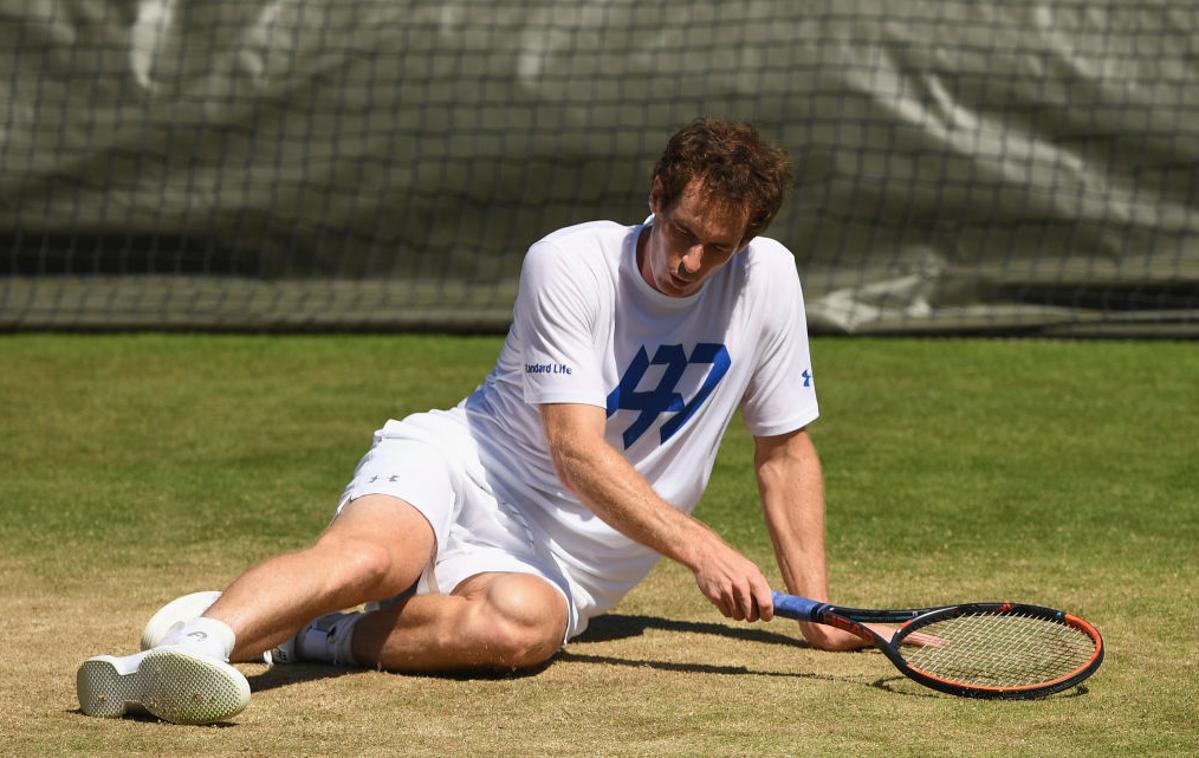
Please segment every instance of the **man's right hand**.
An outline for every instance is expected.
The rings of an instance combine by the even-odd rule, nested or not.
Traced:
[[[768,621],[773,618],[772,592],[764,576],[755,564],[730,547],[714,533],[709,532],[710,537],[697,548],[697,556],[688,562],[694,573],[697,584],[701,591],[725,617],[752,622],[760,620]]]

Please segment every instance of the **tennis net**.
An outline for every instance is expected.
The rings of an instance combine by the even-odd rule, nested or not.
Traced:
[[[749,121],[793,152],[798,168],[796,189],[770,232],[796,252],[814,332],[861,334],[960,332],[1159,336],[1199,336],[1199,65],[1194,42],[1199,6],[1185,0],[1016,0],[1001,4],[956,0],[841,0],[837,2],[578,1],[222,0],[186,5],[173,0],[0,0],[0,80],[7,92],[0,115],[0,329],[501,330],[507,326],[522,254],[532,242],[557,227],[603,217],[633,224],[645,215],[650,169],[668,134],[700,114]]]

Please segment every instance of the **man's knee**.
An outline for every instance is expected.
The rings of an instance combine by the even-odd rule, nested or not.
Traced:
[[[561,594],[544,580],[534,576],[512,574],[499,576],[490,581],[480,600],[483,604],[479,618],[481,638],[498,668],[524,668],[537,666],[546,662],[562,647],[567,619],[566,603]]]
[[[434,542],[431,527],[412,506],[398,499],[385,496],[368,496],[350,503],[311,549],[312,554],[327,567],[330,581],[343,587],[371,595],[371,600],[401,592],[414,582],[428,562]]]
[[[347,588],[368,591],[376,587],[387,584],[389,577],[395,572],[395,561],[391,550],[373,541],[359,538],[325,534],[319,539],[312,549],[323,561],[328,570],[326,576],[334,583]]]

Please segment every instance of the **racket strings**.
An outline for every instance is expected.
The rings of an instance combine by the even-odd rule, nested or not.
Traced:
[[[983,687],[1020,687],[1049,682],[1066,676],[1086,665],[1095,653],[1095,642],[1088,634],[1064,623],[1046,618],[1007,613],[978,613],[949,618],[920,627],[919,632],[936,637],[938,644],[904,649],[903,656],[909,665],[937,678]]]

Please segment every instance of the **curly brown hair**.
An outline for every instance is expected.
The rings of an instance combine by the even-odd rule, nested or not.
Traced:
[[[777,214],[792,180],[791,162],[785,150],[763,139],[754,127],[747,123],[700,118],[683,127],[672,136],[654,168],[654,176],[662,181],[660,200],[664,210],[671,209],[692,181],[698,181],[705,199],[726,210],[749,209],[745,240],[763,233]]]

